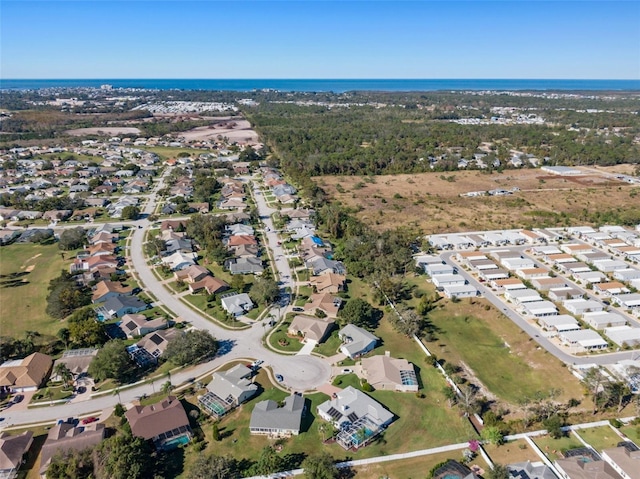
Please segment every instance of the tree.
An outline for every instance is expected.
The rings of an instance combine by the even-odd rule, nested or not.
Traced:
[[[78,450],[71,449],[61,450],[54,455],[46,472],[46,477],[50,479],[89,479],[94,477],[93,449],[89,448]]]
[[[123,341],[119,340],[111,340],[104,345],[99,351],[89,366],[88,373],[94,380],[99,381],[111,378],[121,383],[126,381],[131,373],[134,366]]]
[[[161,390],[163,394],[168,394],[176,387],[170,382],[172,381],[167,381],[161,386]]]
[[[353,324],[360,327],[371,329],[375,328],[379,319],[379,310],[375,309],[365,300],[359,298],[349,299],[343,308],[339,311],[338,316],[344,324]]]
[[[459,405],[464,412],[467,416],[471,414],[476,413],[478,409],[477,390],[476,388],[472,386],[467,384],[460,388]]]
[[[121,218],[124,220],[137,220],[140,214],[140,210],[139,207],[132,205],[128,205],[123,208],[121,214]]]
[[[70,332],[68,328],[64,327],[60,329],[59,329],[57,333],[56,334],[57,338],[64,343],[65,349],[68,348],[69,343],[70,339]]]
[[[49,293],[46,299],[47,303],[46,310],[47,314],[57,319],[61,319],[67,316],[77,309],[89,304],[91,300],[90,291],[86,288],[79,286],[72,275],[63,270],[59,276],[51,280],[48,287]]]
[[[230,284],[231,288],[239,292],[243,292],[245,283],[242,275],[237,274],[232,276]]]
[[[172,363],[181,366],[189,364],[195,364],[199,362],[212,357],[216,354],[218,347],[217,341],[208,331],[200,330],[191,330],[183,334],[177,336],[169,341],[163,357]]]
[[[510,479],[510,473],[507,467],[498,463],[494,463],[493,467],[488,471],[486,475],[486,479]]]
[[[283,460],[271,446],[264,447],[258,460],[253,469],[253,473],[257,475],[268,475],[282,470]]]
[[[93,319],[87,319],[85,320],[69,322],[69,338],[72,344],[76,347],[90,347],[103,345],[108,339],[104,324],[101,323]]]
[[[607,379],[600,367],[594,367],[589,369],[584,376],[583,381],[587,387],[593,401],[593,415],[597,412],[601,396],[603,385]]]
[[[218,424],[219,423],[215,422],[214,423],[212,427],[212,439],[217,442],[221,440]]]
[[[127,434],[119,434],[105,440],[98,446],[94,454],[94,459],[96,479],[146,479],[153,476],[153,471],[154,461],[150,460],[152,451],[147,441],[141,438],[131,436]]]
[[[86,240],[86,235],[85,230],[81,227],[71,229],[67,229],[62,232],[59,239],[59,249],[67,251],[76,249],[81,248],[84,244]]]
[[[326,452],[321,452],[321,453],[308,456],[303,461],[301,466],[304,470],[305,477],[309,479],[337,479],[339,476],[339,471],[335,464],[332,456]]]
[[[502,432],[498,426],[489,426],[482,429],[481,434],[482,439],[485,441],[495,445],[499,445],[503,443],[503,436]]]
[[[249,295],[258,303],[267,305],[274,302],[279,297],[279,288],[277,283],[274,279],[270,278],[257,277],[250,289]]]
[[[421,334],[425,326],[425,321],[421,315],[418,312],[403,305],[399,305],[397,308],[397,314],[393,315],[391,320],[395,330],[409,337],[422,335]]]
[[[203,455],[199,455],[189,470],[187,477],[189,479],[235,479],[239,477],[239,468],[236,460],[229,456]]]
[[[73,385],[74,376],[70,369],[69,369],[65,363],[58,363],[54,368],[54,373],[61,378],[64,385],[68,387]]]
[[[564,432],[562,429],[563,421],[561,417],[557,414],[549,417],[543,421],[543,425],[551,437],[555,439],[558,439],[564,436]]]

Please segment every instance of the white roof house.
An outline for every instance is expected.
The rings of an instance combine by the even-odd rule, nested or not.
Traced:
[[[625,269],[617,270],[612,273],[612,277],[620,281],[626,281],[624,282],[630,281],[636,279],[640,279],[640,270],[633,268],[629,268]]]
[[[463,285],[467,282],[464,277],[458,274],[445,274],[439,275],[434,276],[432,280],[433,284],[437,287],[441,287],[453,285]]]
[[[426,272],[429,276],[443,275],[447,275],[454,274],[454,269],[452,265],[444,264],[440,263],[430,264],[425,264],[424,268]]]
[[[521,304],[533,302],[537,302],[542,301],[540,294],[536,291],[532,289],[525,289],[521,290],[516,290],[506,291],[504,295],[505,299],[512,302],[516,304]]]
[[[558,315],[554,316],[549,316],[539,319],[538,322],[544,330],[552,332],[552,336],[556,335],[563,332],[580,330],[581,328],[577,320],[573,317],[569,315]]]
[[[598,270],[605,272],[612,272],[618,270],[628,269],[629,266],[627,262],[619,260],[599,260],[592,263]]]
[[[588,312],[583,314],[583,319],[588,325],[597,330],[602,330],[609,327],[615,327],[625,325],[627,324],[627,320],[622,316],[612,312],[601,311],[599,312]]]
[[[506,279],[509,277],[509,273],[505,270],[500,268],[491,269],[483,270],[479,272],[479,277],[485,281],[489,281],[501,279]]]
[[[599,349],[603,349],[608,347],[608,343],[596,332],[586,328],[585,330],[569,331],[559,334],[559,337],[564,345],[572,347],[578,347],[586,350]]]
[[[172,254],[163,258],[162,257],[162,262],[168,266],[172,271],[178,271],[186,268],[190,266],[195,265],[195,258],[197,257],[197,253],[184,253],[180,251],[177,251]]]
[[[627,294],[623,294],[612,297],[612,301],[624,308],[631,309],[636,308],[640,308],[640,294],[636,293],[631,293]]]
[[[605,331],[606,336],[620,347],[640,345],[640,328],[633,328],[626,326],[617,326],[606,328]]]
[[[470,297],[474,297],[478,295],[478,290],[473,286],[469,284],[464,285],[458,285],[444,286],[443,288],[444,294],[447,298],[451,298],[455,297],[460,298]]]
[[[508,269],[512,271],[533,268],[536,266],[534,261],[530,259],[526,258],[506,258],[501,260],[501,264]]]
[[[247,293],[242,293],[224,297],[221,300],[221,304],[224,310],[236,317],[240,316],[253,309],[254,305]]]
[[[337,333],[343,342],[340,351],[349,357],[354,358],[363,354],[373,349],[376,345],[379,338],[368,331],[352,324],[348,324]]]
[[[596,271],[587,271],[589,272],[574,273],[574,278],[579,281],[585,283],[598,283],[606,280],[606,276],[602,272]]]
[[[594,300],[576,299],[571,299],[563,302],[563,306],[571,313],[575,315],[582,315],[588,312],[601,311],[604,309],[604,305],[599,302]]]
[[[524,303],[523,308],[526,314],[536,317],[554,316],[557,315],[558,311],[556,307],[552,302],[548,301],[540,301],[536,302]]]

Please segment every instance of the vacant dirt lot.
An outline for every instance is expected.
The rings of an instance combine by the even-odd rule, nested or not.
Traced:
[[[591,169],[585,175],[570,177],[549,175],[537,169],[527,169],[491,174],[474,171],[393,175],[370,177],[345,177],[331,176],[317,177],[316,181],[333,197],[358,211],[357,216],[375,229],[385,229],[403,225],[413,225],[421,228],[424,233],[447,232],[541,226],[547,221],[559,226],[566,224],[585,224],[588,213],[638,206],[640,188],[608,178]],[[510,190],[515,189],[511,195],[498,196],[460,197],[462,193],[499,189]],[[560,225],[556,214],[565,214]]]
[[[188,131],[180,133],[180,137],[183,137],[187,141],[195,141],[221,137],[226,137],[232,142],[236,142],[240,144],[246,144],[257,145],[259,142],[258,135],[251,127],[249,121],[239,118],[220,118],[210,125],[202,127],[198,127]]]

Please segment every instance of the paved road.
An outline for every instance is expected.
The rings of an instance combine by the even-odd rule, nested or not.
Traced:
[[[254,323],[251,328],[242,330],[227,330],[197,313],[173,295],[155,276],[146,261],[143,252],[143,243],[145,232],[150,225],[149,221],[145,218],[132,223],[135,227],[130,242],[130,265],[135,271],[145,288],[170,310],[197,328],[210,331],[220,342],[222,352],[213,360],[171,375],[171,380],[175,385],[203,375],[233,359],[263,359],[263,366],[270,366],[274,373],[284,376],[283,385],[294,391],[313,390],[330,380],[331,368],[328,362],[315,356],[287,356],[278,354],[266,348],[261,341],[266,331],[266,321]],[[145,384],[120,391],[119,395],[108,395],[77,403],[29,409],[25,411],[4,410],[2,428],[14,425],[35,423],[92,413],[114,406],[117,402],[128,403],[144,395],[149,395],[156,391],[166,379],[159,379],[153,384]],[[273,227],[270,216],[275,210],[268,207],[261,195],[257,195],[256,201],[259,214],[269,230],[266,234],[267,242],[279,273],[283,288],[294,288],[290,269]],[[156,192],[163,187],[168,170],[157,183],[142,211],[143,217],[154,212],[157,199]],[[286,311],[286,305],[274,309],[274,313],[279,319]]]
[[[608,365],[624,359],[633,359],[639,353],[631,351],[627,352],[605,353],[595,355],[581,356],[575,356],[568,353],[561,349],[549,340],[541,335],[541,330],[536,326],[531,324],[512,309],[489,288],[485,285],[481,283],[474,277],[454,262],[450,258],[458,252],[454,251],[440,253],[440,257],[448,264],[457,268],[459,274],[463,276],[468,282],[482,292],[483,296],[499,310],[532,338],[543,348],[565,363],[571,365],[582,365],[589,364]]]

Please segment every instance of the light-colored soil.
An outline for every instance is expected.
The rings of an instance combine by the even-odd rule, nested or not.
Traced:
[[[196,141],[222,137],[228,138],[230,142],[236,142],[241,145],[248,144],[255,145],[259,144],[258,134],[252,128],[248,120],[237,118],[222,118],[208,126],[199,127],[180,133],[180,137],[184,138],[187,141]]]
[[[78,129],[68,130],[64,133],[74,136],[98,135],[105,136],[121,135],[134,134],[140,134],[140,129],[133,127],[98,127],[96,128],[82,128]]]
[[[357,211],[357,216],[366,223],[379,230],[408,225],[419,227],[425,234],[477,230],[539,226],[549,213],[565,213],[570,216],[565,220],[573,224],[585,224],[584,212],[590,213],[628,206],[639,203],[636,195],[640,193],[640,187],[629,185],[591,170],[589,174],[573,177],[565,177],[546,174],[538,169],[523,169],[491,174],[474,171],[391,175],[371,177],[346,176],[331,176],[317,177],[315,181],[334,198]],[[518,188],[513,194],[501,196],[460,197],[462,193],[500,189],[510,190]]]

